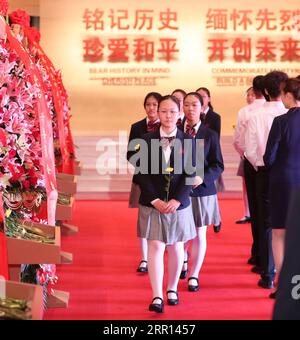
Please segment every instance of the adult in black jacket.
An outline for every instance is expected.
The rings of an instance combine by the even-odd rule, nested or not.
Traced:
[[[281,97],[284,104],[289,110],[286,114],[275,117],[269,136],[264,157],[264,164],[270,169],[269,180],[269,194],[271,214],[272,238],[272,247],[277,273],[280,273],[283,260],[285,239],[285,231],[287,215],[289,211],[292,195],[296,187],[300,187],[300,156],[299,152],[300,138],[300,132],[299,128],[300,122],[300,80],[296,79],[288,79],[282,87]]]

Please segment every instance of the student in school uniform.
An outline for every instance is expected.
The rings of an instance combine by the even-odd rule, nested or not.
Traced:
[[[221,117],[218,113],[214,112],[214,109],[211,102],[211,94],[209,90],[205,87],[201,87],[196,90],[196,92],[202,97],[203,101],[202,110],[200,118],[203,124],[207,127],[213,130],[217,133],[219,138],[220,138],[221,132]]]
[[[196,90],[197,93],[199,93],[203,100],[202,111],[200,117],[202,124],[207,127],[215,131],[218,134],[219,140],[221,135],[221,116],[214,111],[211,100],[211,94],[209,89],[205,87],[201,87]],[[222,176],[216,179],[216,184],[217,192],[223,192],[225,189],[224,181]],[[222,224],[220,219],[220,223],[218,225],[214,225],[214,232],[219,233],[221,229]]]
[[[184,242],[193,239],[196,235],[195,227],[190,202],[190,194],[195,174],[194,169],[187,170],[187,164],[194,164],[193,157],[194,143],[191,137],[184,134],[176,125],[180,109],[179,101],[173,96],[168,95],[161,99],[158,110],[161,126],[158,131],[144,135],[143,137],[147,147],[145,152],[142,145],[140,151],[143,155],[147,155],[147,173],[139,173],[139,182],[141,189],[138,223],[138,235],[148,240],[148,269],[153,297],[152,302],[149,306],[149,310],[159,313],[164,311],[163,287],[164,265],[164,253],[168,247],[168,270],[167,299],[168,305],[177,305],[179,301],[177,287],[184,257]],[[155,143],[158,147],[158,151],[151,149]],[[157,169],[153,169],[154,165],[158,165]]]
[[[144,107],[147,117],[135,123],[131,127],[128,145],[131,143],[135,144],[134,140],[138,139],[148,132],[153,132],[158,130],[160,125],[158,114],[158,104],[162,96],[156,92],[151,92],[146,95],[144,102]],[[138,176],[134,175],[132,179],[132,183],[129,201],[129,208],[138,208],[139,204],[138,205],[140,194],[140,189],[138,181]],[[141,255],[141,260],[137,269],[137,272],[142,273],[148,273],[147,262],[147,240],[143,238],[139,238],[140,247]],[[130,158],[136,154],[137,150],[131,148],[130,151],[128,147],[127,155],[127,159],[130,163]],[[133,163],[134,167],[136,165]]]
[[[207,244],[206,238],[207,226],[212,225],[218,225],[220,222],[220,215],[217,197],[217,192],[215,184],[216,179],[220,176],[224,169],[223,159],[218,136],[216,132],[204,126],[200,118],[202,110],[203,98],[196,92],[192,92],[187,94],[184,100],[184,110],[186,119],[183,124],[183,131],[195,139],[197,157],[201,158],[201,151],[197,148],[204,140],[204,167],[202,170],[202,178],[200,173],[196,178],[201,180],[196,183],[201,184],[193,188],[191,195],[193,214],[196,227],[197,235],[192,241],[191,258],[191,265],[190,276],[188,280],[188,290],[194,292],[199,291],[199,284],[198,277],[205,257]]]

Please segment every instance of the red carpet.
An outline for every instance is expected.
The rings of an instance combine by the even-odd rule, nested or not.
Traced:
[[[166,306],[164,315],[160,315],[149,312],[147,308],[151,300],[151,291],[148,276],[139,276],[135,271],[140,259],[136,234],[136,220],[137,210],[127,209],[127,202],[103,201],[78,201],[76,205],[75,217],[73,223],[79,227],[79,235],[62,238],[63,250],[74,253],[74,263],[70,265],[65,265],[58,268],[59,281],[55,289],[70,291],[70,301],[68,309],[53,309],[46,312],[45,319],[139,320],[206,319],[271,319],[273,303],[268,297],[270,291],[256,287],[259,276],[250,272],[251,266],[246,264],[250,251],[250,224],[238,226],[233,222],[242,216],[242,202],[238,200],[222,200],[221,207],[223,226],[220,234],[214,234],[213,229],[208,230],[208,250],[205,262],[199,278],[201,290],[196,293],[187,292],[187,282],[181,280],[179,285],[180,305],[176,306]]]

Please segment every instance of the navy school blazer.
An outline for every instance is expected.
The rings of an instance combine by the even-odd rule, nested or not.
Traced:
[[[220,176],[224,170],[224,165],[219,138],[216,132],[206,127],[201,124],[195,137],[196,145],[198,140],[204,140],[204,164],[199,164],[200,166],[204,166],[204,174],[203,183],[191,192],[191,197],[201,197],[213,195],[217,193],[215,182]],[[181,126],[182,131],[184,127],[185,120],[184,120]],[[195,157],[199,160],[199,154]]]
[[[195,166],[195,144],[192,137],[184,133],[178,128],[176,138],[180,146],[179,148],[172,148],[172,150],[169,163],[167,164],[164,158],[162,147],[159,147],[159,172],[156,174],[151,173],[152,156],[151,153],[151,140],[155,139],[160,140],[160,131],[145,134],[143,138],[148,148],[148,159],[147,166],[148,174],[138,174],[138,181],[141,188],[141,195],[139,201],[140,204],[145,206],[152,207],[151,202],[156,199],[165,200],[167,194],[165,189],[167,184],[166,176],[169,175],[162,171],[168,168],[174,168],[174,161],[175,155],[181,164],[182,170],[179,174],[174,171],[170,176],[171,177],[168,201],[169,200],[174,199],[181,203],[178,210],[184,209],[190,205],[190,196],[192,185],[186,183],[186,179],[195,177],[195,171],[191,173],[185,171],[185,167],[186,163]],[[188,146],[184,144],[184,140],[190,140]]]
[[[147,120],[145,117],[144,119],[137,122],[131,125],[131,127],[128,144],[134,139],[140,139],[143,135],[147,133]],[[135,151],[129,151],[127,147],[127,153],[126,157],[129,162],[130,162],[130,158],[137,152]],[[138,184],[138,176],[136,175],[134,175],[132,181],[137,184]]]
[[[209,128],[214,131],[218,134],[218,138],[220,139],[221,131],[221,116],[210,108],[205,117],[205,119],[204,123],[205,127]]]

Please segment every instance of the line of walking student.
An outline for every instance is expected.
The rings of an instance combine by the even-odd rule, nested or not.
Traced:
[[[132,125],[129,138],[127,159],[135,168],[129,202],[129,207],[138,209],[137,233],[139,238],[141,253],[141,260],[137,269],[138,273],[149,273],[153,299],[149,306],[149,310],[159,313],[164,311],[163,279],[164,275],[164,252],[168,251],[168,279],[166,295],[168,305],[176,306],[179,302],[177,287],[180,278],[184,279],[188,276],[188,290],[193,293],[199,290],[199,275],[206,253],[206,237],[207,227],[212,225],[217,234],[221,228],[221,220],[218,201],[216,183],[222,191],[223,182],[220,177],[224,169],[223,159],[220,144],[221,119],[219,115],[213,111],[211,104],[211,98],[209,90],[203,87],[196,91],[187,94],[183,89],[175,89],[171,95],[163,96],[155,92],[148,93],[145,98],[144,103],[146,118]],[[158,141],[159,148],[154,149],[155,141]]]
[[[247,262],[253,266],[252,271],[260,275],[258,286],[267,289],[273,289],[275,285],[275,276],[280,274],[285,252],[285,230],[288,212],[290,208],[293,192],[300,187],[300,155],[299,151],[300,139],[300,76],[290,79],[286,73],[278,71],[273,71],[265,75],[255,76],[251,90],[255,96],[254,101],[241,109],[238,114],[238,118],[234,136],[234,146],[242,160],[243,174],[249,205],[250,215],[246,211],[244,220],[248,218],[251,222],[252,242],[251,256]],[[277,290],[269,294],[270,298],[276,298]]]

